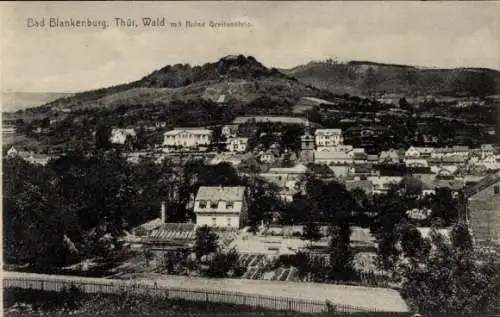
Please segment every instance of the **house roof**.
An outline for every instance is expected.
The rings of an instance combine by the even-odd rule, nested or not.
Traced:
[[[459,190],[463,188],[465,183],[461,180],[453,179],[440,179],[432,176],[428,176],[426,177],[418,177],[418,178],[422,183],[422,188],[425,190],[430,190],[438,188],[448,188],[452,190]]]
[[[453,155],[453,156],[444,157],[440,158],[432,158],[428,159],[428,162],[431,163],[463,163],[468,159],[462,156]]]
[[[315,134],[316,135],[340,135],[342,134],[342,130],[340,129],[316,129]]]
[[[314,155],[315,159],[322,159],[326,160],[331,159],[329,160],[340,159],[347,160],[351,159],[348,155],[348,154],[342,151],[314,151]]]
[[[363,148],[353,148],[352,151],[354,153],[360,153],[365,154],[365,149]]]
[[[124,129],[118,128],[113,128],[111,133],[113,134],[122,133],[126,135],[135,136],[136,134],[135,130],[131,128]]]
[[[363,164],[361,165],[356,165],[354,169],[355,173],[371,173],[373,170],[373,166],[372,168],[371,164]]]
[[[482,144],[480,148],[483,151],[494,151],[494,147],[490,144]]]
[[[233,124],[239,124],[254,120],[257,122],[279,122],[291,124],[301,124],[305,125],[307,121],[307,119],[298,117],[276,116],[241,116],[239,117],[238,117],[233,120]]]
[[[265,173],[261,173],[260,172],[259,177],[280,187],[281,188],[285,187],[288,178],[287,174],[275,174]]]
[[[393,183],[398,183],[404,178],[400,176],[369,176],[366,178],[374,184],[378,184]]]
[[[287,168],[271,168],[269,169],[269,173],[274,173],[293,174],[299,174],[306,173],[308,170],[308,168],[302,164],[298,164],[294,166]]]
[[[452,190],[459,190],[463,188],[464,186],[464,182],[460,180],[453,179],[449,180],[441,179],[436,179],[435,183],[435,187],[438,188],[444,188],[442,187],[448,188]]]
[[[247,143],[249,138],[245,137],[232,137],[227,140],[227,142],[242,142]]]
[[[416,149],[419,153],[424,154],[429,154],[434,152],[434,148],[432,147],[415,147],[415,151]]]
[[[192,134],[208,134],[212,133],[212,130],[207,129],[203,128],[175,128],[172,130],[168,131],[163,134],[166,135],[177,135],[183,132],[188,132]]]
[[[353,158],[356,160],[366,160],[367,158],[367,157],[366,153],[362,152],[353,152]]]
[[[154,219],[149,221],[139,226],[140,227],[148,231],[155,229],[159,227],[163,224],[162,220],[160,218],[156,218]]]
[[[384,151],[380,152],[380,158],[399,158],[400,155],[399,154],[397,150],[391,149],[392,150]]]
[[[498,172],[489,175],[480,180],[477,184],[466,189],[465,193],[466,197],[471,197],[482,191],[487,188],[499,181],[500,181],[500,171],[496,171]]]
[[[467,146],[453,146],[451,147],[440,148],[436,148],[435,147],[434,152],[441,153],[445,153],[464,152],[469,152],[472,150]]]
[[[224,125],[223,128],[225,128],[229,129],[233,131],[234,130],[238,130],[238,127],[240,127],[236,124],[227,124],[229,125]]]
[[[218,200],[229,201],[243,201],[245,192],[245,187],[241,186],[226,187],[220,186],[201,186],[198,191],[196,198],[196,200],[215,200],[220,201]]]

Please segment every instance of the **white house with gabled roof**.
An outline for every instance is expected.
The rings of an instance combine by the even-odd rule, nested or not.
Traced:
[[[194,212],[196,215],[196,225],[201,226],[206,225],[210,227],[229,228],[237,229],[244,225],[247,219],[247,213],[246,188],[242,186],[233,186],[229,187],[217,186],[201,186],[198,190],[194,204]]]

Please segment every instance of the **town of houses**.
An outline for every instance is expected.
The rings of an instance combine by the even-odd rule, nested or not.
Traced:
[[[416,226],[422,237],[429,238],[432,229],[428,226],[435,210],[427,203],[444,189],[450,192],[452,203],[456,203],[460,219],[469,223],[476,245],[497,248],[500,244],[500,215],[497,210],[500,203],[500,146],[492,144],[484,144],[474,147],[458,145],[444,147],[413,145],[402,148],[389,148],[376,152],[350,143],[347,131],[337,128],[325,128],[303,117],[269,116],[240,116],[228,124],[205,126],[183,126],[173,127],[161,122],[140,129],[134,126],[110,128],[108,141],[112,144],[111,149],[124,156],[130,164],[140,168],[143,159],[151,159],[158,165],[167,160],[177,168],[192,160],[202,160],[206,166],[216,166],[222,163],[230,164],[242,179],[259,179],[277,188],[277,196],[286,207],[306,197],[308,176],[327,182],[332,180],[342,185],[348,192],[362,191],[371,202],[382,197],[407,178],[418,181],[421,187],[417,200],[425,203],[405,208],[404,213]],[[236,249],[239,253],[238,260],[244,269],[241,279],[305,282],[314,281],[310,275],[300,276],[297,268],[289,265],[273,266],[281,256],[291,256],[316,247],[326,249],[329,226],[325,223],[318,223],[322,238],[313,243],[305,238],[306,225],[302,222],[292,223],[282,222],[280,212],[274,211],[271,216],[260,220],[256,233],[249,230],[249,192],[253,189],[247,186],[201,186],[194,190],[184,208],[195,216],[181,222],[171,220],[171,211],[164,201],[158,208],[158,216],[134,227],[122,238],[125,244],[141,254],[150,250],[167,253],[193,248],[198,230],[206,226],[217,234],[219,247],[226,252]],[[363,276],[359,283],[364,286],[388,287],[390,279],[387,271],[381,270],[376,263],[378,242],[369,227],[349,223],[350,245],[356,248],[353,261],[356,272]],[[56,155],[36,153],[13,145],[4,154],[9,158],[20,158],[32,164],[46,166]],[[139,150],[135,147],[140,137],[141,129],[159,134],[154,146]],[[180,180],[171,174],[168,179],[168,198],[176,202],[180,194]],[[349,129],[369,138],[383,128],[363,128],[355,126]],[[438,223],[437,231],[449,237],[452,228]],[[149,267],[149,271],[173,274],[171,269]],[[174,273],[180,275],[196,274],[183,267]],[[376,217],[378,213],[365,210],[367,217]],[[119,271],[119,277],[134,276]],[[366,303],[372,308],[378,304]]]
[[[348,144],[344,144],[343,131],[339,129],[312,128],[307,119],[291,117],[264,117],[254,116],[251,122],[273,122],[297,124],[303,125],[305,132],[300,138],[300,151],[294,153],[288,149],[282,149],[277,142],[264,149],[260,143],[251,148],[248,135],[241,135],[239,127],[243,123],[248,122],[248,118],[238,117],[230,124],[219,127],[223,145],[222,150],[213,151],[214,130],[208,127],[177,127],[163,133],[163,141],[153,152],[127,152],[129,161],[137,163],[140,157],[151,155],[159,162],[170,155],[188,154],[194,157],[206,159],[208,163],[215,164],[227,161],[236,167],[244,160],[255,158],[267,171],[260,174],[265,178],[279,185],[283,191],[285,199],[290,200],[295,185],[291,186],[289,181],[299,179],[298,175],[305,175],[309,169],[310,164],[326,166],[328,171],[337,179],[350,188],[356,188],[356,183],[369,194],[384,193],[391,184],[400,182],[404,174],[393,172],[392,167],[399,169],[403,166],[423,182],[425,193],[431,193],[441,186],[457,191],[469,184],[477,182],[489,173],[500,169],[500,150],[491,144],[484,144],[476,148],[470,148],[466,146],[436,147],[427,147],[411,146],[405,149],[389,149],[376,154],[367,154],[364,148],[356,148]],[[45,165],[52,156],[41,154],[37,154],[12,147],[6,152],[7,156],[18,156],[32,163]],[[127,141],[136,137],[135,128],[112,128],[110,138],[110,142],[116,145],[124,145]],[[288,157],[295,166],[279,166],[284,156]]]
[[[455,197],[468,186],[479,183],[487,176],[500,169],[500,149],[488,143],[476,148],[471,148],[464,146],[438,147],[428,147],[410,146],[405,149],[389,149],[376,154],[367,154],[364,148],[357,148],[344,143],[343,131],[339,129],[314,128],[307,119],[294,117],[253,116],[255,117],[238,117],[230,124],[217,127],[220,132],[219,143],[223,147],[214,148],[214,127],[176,127],[163,133],[163,141],[154,151],[146,152],[125,151],[130,163],[138,163],[141,157],[152,156],[158,163],[171,156],[177,157],[184,155],[193,158],[203,158],[208,164],[231,163],[236,169],[245,161],[253,159],[260,164],[261,170],[259,177],[278,186],[280,197],[287,202],[293,201],[295,195],[301,192],[305,176],[309,173],[321,168],[323,177],[329,177],[345,185],[348,190],[361,189],[369,196],[386,193],[392,184],[398,184],[408,173],[422,182],[422,195],[432,195],[440,188],[449,188]],[[220,204],[214,205],[201,197],[213,195],[232,196],[241,196],[244,190],[235,189],[201,188],[194,205],[198,225],[239,228],[244,222],[238,216],[245,208],[240,198],[232,198],[220,211]],[[299,137],[300,149],[296,152],[281,148],[278,142],[272,143],[267,149],[261,144],[249,145],[250,135],[241,133],[241,125],[249,122],[259,122],[303,125],[304,133]],[[121,147],[137,136],[134,128],[112,128],[109,142]],[[6,152],[7,156],[18,156],[31,163],[45,165],[50,159],[49,155],[35,154],[12,147]],[[408,210],[409,214],[421,216],[427,214],[426,210]],[[288,163],[286,167],[282,164],[286,156]],[[283,132],[279,132],[274,136],[279,138]],[[498,183],[493,191],[498,192]]]

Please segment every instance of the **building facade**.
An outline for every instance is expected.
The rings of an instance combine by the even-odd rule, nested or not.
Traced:
[[[500,172],[497,172],[485,178],[475,185],[466,191],[466,218],[472,231],[474,243],[479,247],[491,248],[500,252]]]
[[[221,135],[223,135],[226,139],[233,138],[238,136],[238,125],[226,125],[222,127],[221,131]]]
[[[342,130],[340,129],[317,129],[315,132],[315,139],[316,149],[319,151],[326,148],[326,149],[333,148],[343,143]]]
[[[125,144],[126,140],[131,137],[136,137],[136,133],[134,129],[127,129],[113,128],[111,132],[110,141],[111,143],[116,144],[121,144],[121,145]]]
[[[213,131],[208,129],[202,128],[174,128],[176,129],[165,132],[164,135],[163,148],[167,150],[173,148],[195,148],[206,147],[211,144],[212,140]]]
[[[247,218],[247,205],[245,193],[246,188],[241,186],[232,187],[202,186],[199,189],[194,202],[194,212],[196,215],[196,225],[201,226],[206,225],[210,227],[225,228],[230,228],[237,229],[245,225]]]
[[[227,140],[227,144],[226,147],[229,152],[243,153],[247,151],[248,139],[249,138],[235,137]]]

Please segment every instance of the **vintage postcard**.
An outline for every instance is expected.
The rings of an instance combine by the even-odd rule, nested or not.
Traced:
[[[57,2],[1,2],[0,7],[0,73],[2,128],[2,299],[4,316],[380,316],[498,316],[500,309],[500,2],[323,1]]]

